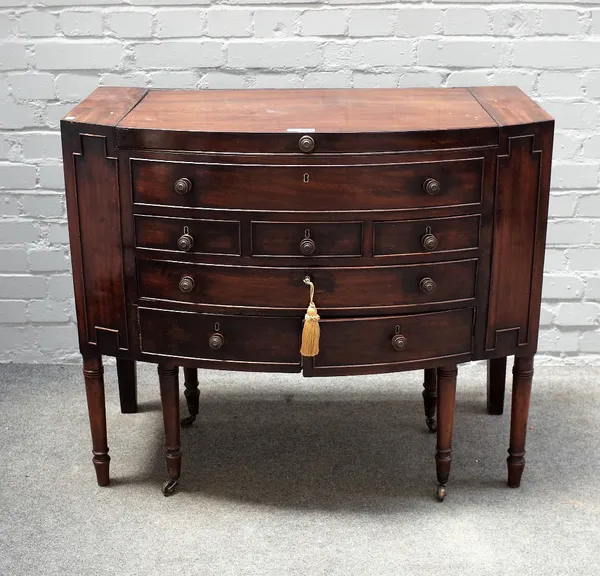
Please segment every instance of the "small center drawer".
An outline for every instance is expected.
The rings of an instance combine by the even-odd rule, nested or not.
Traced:
[[[252,222],[252,256],[263,256],[319,257],[328,256],[361,256],[362,250],[362,222],[329,223],[261,222]]]
[[[240,224],[236,221],[205,220],[139,215],[135,215],[135,229],[136,247],[178,252],[187,252],[201,254],[240,255]]]
[[[481,158],[406,163],[343,165],[249,165],[159,161],[131,159],[131,171],[134,199],[135,203],[203,208],[267,211],[302,211],[306,212],[396,210],[479,204],[481,200],[483,162]]]
[[[471,353],[472,342],[473,308],[466,308],[458,310],[430,313],[372,318],[352,319],[321,319],[320,354],[313,359],[311,368],[305,367],[305,372],[314,375],[336,375],[336,368],[349,367],[379,367],[392,369],[396,365],[417,361],[443,360],[445,358]]]
[[[270,317],[218,315],[154,309],[140,307],[138,310],[140,323],[142,352],[164,356],[208,360],[228,361],[277,366],[300,367],[300,336],[302,328],[302,319],[291,317],[284,318]]]
[[[467,301],[474,298],[477,259],[426,264],[372,267],[304,268],[237,266],[184,263],[155,260],[137,259],[137,270],[139,297],[219,306],[252,307],[267,309],[305,310],[308,303],[308,289],[302,280],[308,274],[316,287],[315,301],[320,310],[347,308],[386,308],[445,302]]]

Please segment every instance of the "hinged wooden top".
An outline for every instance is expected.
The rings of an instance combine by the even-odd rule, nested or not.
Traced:
[[[75,122],[106,124],[133,129],[174,130],[217,132],[277,133],[282,132],[399,132],[482,128],[551,120],[550,116],[516,87],[380,89],[228,90],[147,90],[131,88],[105,87],[98,89],[63,118]]]
[[[496,123],[480,105],[467,89],[406,89],[402,90],[374,89],[336,90],[207,90],[203,91],[163,90],[152,91],[119,123],[119,127],[137,129],[160,129],[217,132],[273,133],[298,132],[341,133],[428,131],[453,129],[495,127]]]
[[[490,145],[496,143],[498,127],[552,121],[551,117],[516,87],[380,89],[220,90],[148,90],[131,88],[104,87],[98,89],[72,111],[64,117],[63,122],[83,123],[117,126],[117,145],[136,148],[220,149],[224,151],[287,152],[297,149],[295,142],[296,135],[309,134],[329,135],[338,139],[322,140],[317,152],[374,151],[391,148],[389,141],[382,145],[372,139],[396,135],[391,150],[405,144],[422,150],[432,143],[432,133],[446,133],[444,146],[453,147],[460,141],[461,145]],[[208,135],[223,135],[222,142],[207,141]],[[361,142],[350,142],[351,135],[363,135]],[[470,138],[457,137],[457,131],[471,133]],[[245,138],[244,142],[231,140],[233,134]]]

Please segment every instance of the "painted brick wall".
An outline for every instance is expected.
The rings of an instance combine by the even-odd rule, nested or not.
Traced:
[[[415,2],[392,3],[379,0],[224,0],[220,2],[181,0],[86,0],[74,6],[63,0],[0,0],[0,361],[61,361],[77,358],[58,128],[59,118],[98,85],[209,88],[454,86],[516,83],[557,117],[557,126],[540,349],[547,362],[576,358],[600,364],[600,6],[600,0],[525,2]]]

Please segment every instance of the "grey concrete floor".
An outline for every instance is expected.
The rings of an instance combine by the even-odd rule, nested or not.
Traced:
[[[0,370],[0,575],[328,575],[545,575],[598,574],[600,567],[600,388],[597,368],[540,368],[536,373],[529,428],[527,461],[522,488],[513,491],[505,486],[509,414],[495,418],[485,413],[485,377],[480,367],[459,372],[452,472],[445,503],[435,501],[434,436],[426,432],[421,403],[421,375],[417,373],[336,379],[305,379],[301,377],[201,371],[201,417],[193,428],[183,431],[183,480],[177,495],[165,499],[159,491],[166,474],[162,453],[163,436],[156,373],[151,365],[139,368],[140,413],[120,415],[114,366],[106,369],[108,423],[112,483],[107,489],[95,485],[83,384],[78,366],[1,365]]]

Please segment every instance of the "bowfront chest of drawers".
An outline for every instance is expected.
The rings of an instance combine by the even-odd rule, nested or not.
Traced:
[[[512,422],[508,463],[509,485],[518,487],[524,465],[525,433],[538,331],[554,120],[517,88],[488,87],[467,89],[182,91],[99,88],[62,120],[63,151],[77,313],[98,483],[107,485],[109,461],[105,418],[102,355],[116,356],[123,412],[136,410],[135,361],[157,362],[165,426],[168,481],[162,491],[170,495],[180,475],[180,450],[178,369],[184,367],[189,426],[198,413],[198,368],[302,373],[306,376],[328,376],[425,369],[425,408],[429,427],[434,430],[436,403],[438,497],[443,498],[449,474],[457,363],[489,359],[488,410],[501,414],[507,355],[515,355]],[[320,352],[314,357],[301,357],[300,342],[311,281],[320,318]]]

